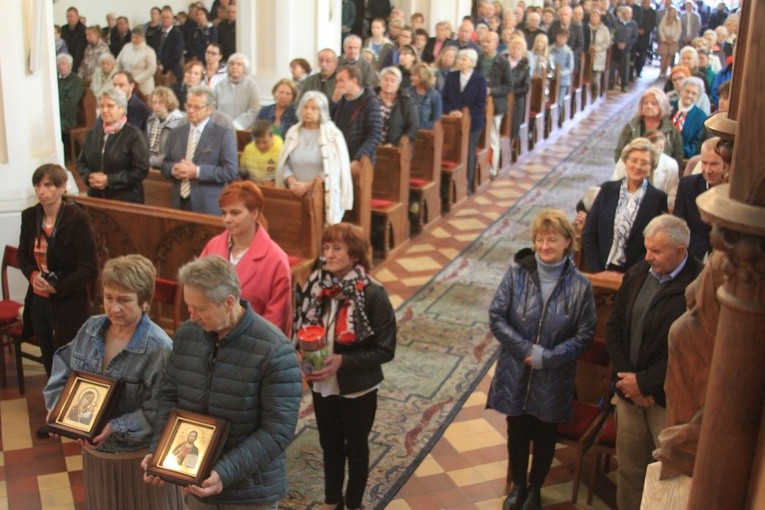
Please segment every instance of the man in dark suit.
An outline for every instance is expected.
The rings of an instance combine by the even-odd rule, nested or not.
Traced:
[[[111,31],[111,36],[108,42],[111,54],[112,53],[116,58],[121,51],[123,46],[131,42],[131,31],[127,17],[121,16],[117,18],[115,29]]]
[[[215,108],[215,98],[213,90],[205,86],[198,86],[189,89],[186,100],[186,111],[188,122],[172,130],[168,136],[166,157],[163,164],[162,173],[166,178],[173,181],[172,200],[174,208],[208,214],[217,215],[221,213],[218,203],[218,198],[223,188],[237,178],[238,166],[237,146],[234,132],[209,119]]]
[[[690,236],[689,253],[702,261],[711,250],[709,235],[711,231],[711,226],[703,221],[696,203],[696,198],[710,188],[728,181],[729,165],[724,162],[720,155],[716,152],[715,148],[719,140],[718,136],[706,140],[701,147],[701,161],[702,173],[682,177],[679,182],[673,214],[685,220],[690,230]]]
[[[61,37],[66,43],[69,50],[69,54],[73,56],[73,70],[76,72],[80,67],[87,44],[85,32],[86,28],[84,24],[80,21],[78,10],[74,7],[69,7],[66,12],[67,24],[62,27],[61,32]]]
[[[230,55],[236,52],[236,4],[229,4],[226,10],[226,19],[220,22],[218,26],[219,38],[219,43],[221,47],[222,57],[224,61],[227,60]]]
[[[158,48],[157,54],[158,66],[161,72],[171,71],[175,75],[178,82],[182,81],[182,74],[181,63],[183,58],[184,46],[185,46],[183,36],[180,29],[173,26],[174,18],[172,9],[167,7],[162,10],[161,17],[161,30],[156,34],[155,47]]]
[[[581,25],[572,24],[572,7],[565,5],[558,10],[558,19],[553,22],[548,32],[548,40],[551,48],[555,43],[557,34],[562,30],[567,30],[569,33],[567,44],[571,49],[574,54],[574,70],[578,69],[578,64],[584,45],[584,35]]]
[[[651,47],[651,35],[657,24],[656,19],[656,12],[651,5],[651,0],[642,0],[641,11],[641,20],[637,22],[638,30],[638,36],[634,48],[634,56],[635,64],[633,70],[634,72],[630,78],[632,80],[635,76],[640,77],[646,60],[647,55]]]
[[[134,92],[136,83],[131,73],[127,71],[119,71],[112,77],[112,85],[123,92],[128,99],[127,116],[127,123],[146,133],[146,127],[150,111],[148,107]]]
[[[666,397],[664,387],[668,358],[668,333],[670,325],[686,311],[685,289],[696,278],[703,268],[703,264],[688,254],[689,232],[685,222],[674,216],[664,214],[653,219],[644,230],[646,258],[628,270],[616,295],[606,329],[606,346],[613,369],[617,398],[616,408],[617,434],[616,450],[619,461],[617,476],[617,508],[624,510],[637,510],[640,506],[647,464],[653,462],[652,451],[659,446],[658,434],[666,425]]]

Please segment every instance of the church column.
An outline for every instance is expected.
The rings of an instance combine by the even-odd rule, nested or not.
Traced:
[[[765,5],[761,2],[744,2],[741,20],[745,28],[738,41],[732,91],[741,90],[730,113],[738,119],[731,172],[731,183],[713,188],[696,199],[701,212],[714,223],[712,241],[715,249],[723,252],[728,257],[722,268],[726,275],[725,284],[717,291],[721,306],[706,398],[706,402],[688,509],[721,508],[753,508],[754,495],[764,490],[752,476],[763,463],[762,436],[763,406],[765,399],[765,225],[765,114],[762,98],[765,76],[761,71],[761,63],[765,50],[765,39],[756,36],[755,28],[765,25]]]
[[[306,58],[316,70],[316,53],[323,48],[328,47],[340,50],[341,19],[341,0],[319,0],[308,2],[301,0],[259,0],[255,2],[238,2],[237,26],[253,26],[252,30],[237,30],[237,48],[251,60],[251,70],[260,88],[262,101],[266,104],[272,103],[271,89],[276,81],[289,76],[289,62],[296,57]]]

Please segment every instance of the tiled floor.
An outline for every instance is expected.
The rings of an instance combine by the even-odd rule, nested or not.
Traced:
[[[400,305],[462,251],[509,207],[527,192],[554,166],[560,163],[574,147],[614,112],[628,104],[637,92],[613,95],[594,110],[581,114],[532,153],[501,172],[498,178],[400,249],[392,257],[376,266],[372,274],[385,285],[394,306]],[[490,373],[475,390],[446,432],[387,508],[394,510],[479,509],[500,509],[505,490],[506,453],[504,416],[484,409]],[[41,393],[45,378],[39,365],[29,364],[25,369],[27,377],[27,395],[19,397],[11,355],[7,357],[9,388],[0,391],[0,509],[28,510],[85,508],[81,474],[82,464],[78,446],[69,440],[37,439],[33,431],[44,422],[44,410]],[[586,508],[586,487],[582,487],[579,503],[576,507],[569,503],[573,466],[573,450],[559,444],[554,463],[542,493],[545,507],[551,509]],[[608,508],[614,505],[613,475],[600,480],[593,508]],[[636,88],[647,86],[646,80]]]

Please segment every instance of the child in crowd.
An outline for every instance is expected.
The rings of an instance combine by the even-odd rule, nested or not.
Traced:
[[[255,122],[252,131],[252,142],[246,146],[241,156],[240,165],[240,174],[245,178],[261,186],[274,186],[276,167],[283,144],[282,138],[278,135],[273,135],[271,122],[260,120]]]
[[[560,70],[558,89],[558,103],[560,112],[564,112],[565,97],[569,92],[571,81],[571,77],[574,67],[574,56],[572,51],[567,44],[569,35],[569,30],[561,29],[556,35],[554,48],[550,49],[550,55],[555,65],[559,66]]]

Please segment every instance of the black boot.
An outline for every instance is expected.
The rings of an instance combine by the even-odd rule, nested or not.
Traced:
[[[514,482],[512,489],[504,500],[502,510],[521,510],[522,507],[527,496],[527,488],[525,484],[515,484]]]
[[[533,486],[528,486],[528,496],[525,501],[522,507],[522,510],[541,510],[542,507],[541,502],[541,487]]]

